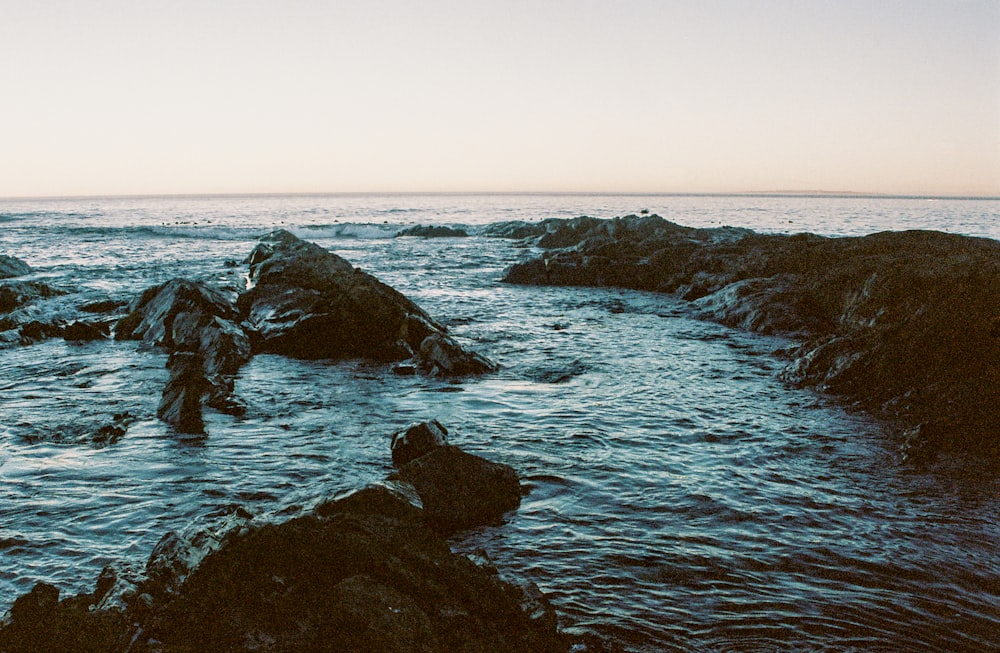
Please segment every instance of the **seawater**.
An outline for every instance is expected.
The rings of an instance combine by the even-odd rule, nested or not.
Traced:
[[[385,367],[361,362],[297,361],[267,354],[254,358],[240,373],[235,390],[249,408],[244,419],[208,412],[208,438],[179,439],[154,417],[165,375],[165,353],[127,342],[69,343],[59,340],[0,350],[0,611],[39,580],[57,584],[65,594],[90,590],[104,564],[126,561],[140,566],[164,532],[212,522],[238,504],[266,520],[389,473],[389,435],[416,420],[439,418],[450,430],[453,443],[517,467],[529,492],[505,525],[466,532],[451,543],[458,552],[486,554],[508,574],[538,583],[557,606],[564,628],[612,637],[630,651],[812,650],[990,650],[1000,646],[1000,482],[962,466],[925,471],[903,464],[880,424],[817,394],[787,387],[775,378],[783,362],[773,354],[791,343],[692,319],[685,307],[668,296],[610,289],[519,287],[498,282],[506,266],[534,253],[511,242],[477,236],[482,225],[501,220],[622,215],[647,210],[690,226],[736,225],[767,231],[854,235],[889,229],[927,228],[1000,238],[1000,201],[904,198],[566,195],[339,195],[331,196],[112,198],[0,201],[0,250],[33,264],[33,277],[71,292],[33,308],[39,318],[79,318],[79,305],[102,299],[124,299],[176,275],[238,284],[240,269],[224,266],[245,257],[260,234],[281,226],[331,249],[414,299],[464,343],[502,363],[499,373],[456,381],[393,376]],[[470,239],[392,239],[402,225],[419,224],[465,225]],[[125,410],[138,418],[119,442],[105,446],[92,445],[86,436]]]

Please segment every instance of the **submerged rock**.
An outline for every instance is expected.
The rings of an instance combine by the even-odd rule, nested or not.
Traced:
[[[759,332],[792,336],[802,342],[782,376],[790,382],[825,390],[902,426],[908,449],[921,451],[925,459],[938,449],[961,449],[1000,462],[1000,420],[995,408],[1000,402],[1000,352],[995,335],[1000,314],[1000,243],[992,240],[925,231],[887,232],[861,237],[828,238],[808,234],[764,235],[736,229],[688,229],[657,218],[631,216],[611,221],[548,221],[538,246],[560,248],[509,269],[504,280],[514,283],[615,286],[672,293],[688,302],[703,317]]]
[[[424,368],[444,374],[471,374],[495,370],[495,365],[482,357],[465,351],[445,334],[445,329],[405,296],[336,255],[312,243],[301,240],[282,229],[265,236],[247,259],[250,266],[250,289],[238,299],[241,316],[254,332],[256,350],[277,353],[304,359],[332,359],[361,358],[386,362],[399,361],[416,357]],[[425,359],[423,343],[434,335],[445,353],[440,360]]]
[[[444,445],[433,448],[427,453],[403,465],[388,478],[412,484],[422,502],[426,518],[431,525],[445,533],[498,522],[504,514],[519,507],[521,494],[518,476],[514,468],[467,453],[452,445]]]
[[[26,275],[31,273],[32,269],[28,264],[21,260],[8,255],[0,254],[0,279],[4,279]]]
[[[464,229],[438,225],[418,225],[398,231],[394,237],[411,237],[434,238],[461,238],[468,237],[468,233]]]

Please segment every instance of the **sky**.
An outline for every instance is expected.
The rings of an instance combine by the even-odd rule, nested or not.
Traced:
[[[0,0],[0,196],[320,192],[715,192],[846,191],[866,193],[1000,196],[1000,0],[513,0],[482,2],[475,0],[169,0]]]

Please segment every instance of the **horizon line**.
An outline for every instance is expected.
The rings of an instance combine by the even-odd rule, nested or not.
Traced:
[[[891,199],[1000,200],[1000,194],[994,194],[958,193],[950,194],[811,190],[725,191],[469,191],[403,191],[296,191],[256,192],[207,192],[83,194],[0,196],[0,201],[112,199],[175,198],[275,197],[384,196],[594,196],[647,197],[752,197],[874,198]]]

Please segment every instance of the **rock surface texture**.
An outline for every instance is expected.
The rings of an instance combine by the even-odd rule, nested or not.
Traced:
[[[29,274],[32,270],[28,264],[21,260],[8,255],[0,254],[0,279],[10,278]]]
[[[464,350],[423,310],[400,293],[331,252],[282,230],[265,236],[249,257],[251,288],[239,298],[238,304],[243,320],[256,335],[255,349],[305,359],[330,359],[361,358],[386,362],[416,359],[426,372],[445,374],[473,374],[495,370],[495,364],[481,356]],[[432,336],[433,347],[423,347]]]
[[[417,489],[400,480],[377,483],[320,503],[313,511],[280,523],[257,523],[239,509],[214,530],[182,535],[167,533],[156,546],[138,580],[129,582],[111,566],[102,573],[93,592],[59,600],[59,590],[43,583],[15,602],[7,623],[0,628],[0,652],[45,651],[49,653],[167,653],[261,651],[276,653],[367,651],[387,653],[419,652],[558,653],[608,650],[599,641],[574,639],[557,631],[555,611],[534,584],[508,582],[492,565],[480,565],[451,551],[428,511],[440,492],[451,496],[448,502],[479,501],[467,489],[495,475],[502,485],[512,482],[517,496],[517,476],[513,470],[465,453],[452,446],[442,446],[404,466],[404,470],[430,459],[444,473],[410,474]]]
[[[497,225],[487,235],[518,238],[547,250],[541,256],[508,269],[506,282],[528,284],[615,286],[670,293],[690,302],[700,316],[757,332],[792,336],[800,342],[783,374],[788,381],[829,392],[899,426],[904,436],[904,454],[924,459],[943,449],[966,452],[990,461],[1000,461],[1000,311],[1000,243],[992,240],[926,231],[883,232],[862,237],[827,238],[808,234],[768,235],[733,228],[695,229],[673,224],[657,216],[630,216],[611,220],[583,218]]]
[[[285,230],[267,234],[249,256],[249,288],[238,296],[201,281],[174,279],[146,290],[129,305],[129,313],[116,324],[117,340],[140,340],[171,352],[167,365],[171,375],[159,405],[158,416],[182,433],[203,434],[202,403],[231,414],[240,414],[245,408],[233,395],[234,376],[255,352],[271,352],[304,359],[362,358],[381,362],[406,361],[409,369],[435,375],[458,376],[494,371],[498,366],[481,355],[465,350],[419,307],[397,291],[317,245],[302,240]],[[20,332],[20,339],[58,336],[65,332],[41,323]],[[80,339],[96,337],[93,330],[75,324],[65,337]]]

